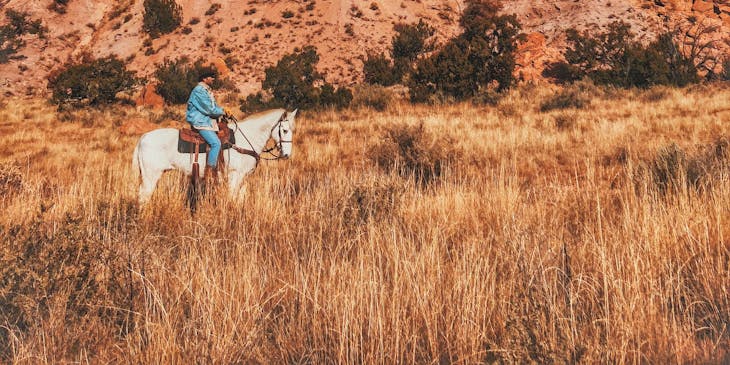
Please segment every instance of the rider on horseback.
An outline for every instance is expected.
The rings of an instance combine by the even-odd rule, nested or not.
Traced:
[[[216,78],[216,72],[211,68],[202,70],[199,76],[199,83],[195,86],[190,95],[187,104],[186,119],[191,125],[193,129],[198,130],[200,134],[210,146],[207,156],[207,160],[204,177],[208,181],[213,180],[217,180],[217,166],[218,158],[221,148],[221,142],[216,133],[219,129],[218,124],[213,122],[213,119],[217,119],[223,115],[233,115],[230,111],[217,105],[210,87]]]

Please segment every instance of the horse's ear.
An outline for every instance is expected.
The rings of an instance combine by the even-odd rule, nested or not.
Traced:
[[[294,119],[298,111],[298,109],[295,109],[294,111],[290,113],[289,119],[292,129],[295,129],[295,119]]]

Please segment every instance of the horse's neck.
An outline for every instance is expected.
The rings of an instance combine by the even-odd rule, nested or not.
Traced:
[[[244,136],[244,141],[238,142],[236,144],[246,147],[244,143],[250,143],[252,148],[254,149],[256,153],[261,153],[266,143],[270,137],[271,128],[273,127],[273,123],[269,120],[273,118],[263,118],[262,120],[258,120],[246,122],[238,122],[238,128]]]

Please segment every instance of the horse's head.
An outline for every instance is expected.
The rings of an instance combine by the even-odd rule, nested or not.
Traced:
[[[289,158],[292,154],[292,144],[295,125],[295,117],[297,113],[297,109],[290,113],[285,112],[277,123],[271,130],[271,137],[276,142],[279,149],[281,158]]]

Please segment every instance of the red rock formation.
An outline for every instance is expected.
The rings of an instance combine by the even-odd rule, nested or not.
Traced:
[[[518,50],[516,56],[516,62],[517,66],[515,72],[517,79],[523,81],[534,81],[540,78],[540,72],[542,71],[544,58],[546,54],[545,50],[546,38],[544,34],[537,32],[527,34],[526,40],[522,42],[518,45]]]
[[[158,109],[164,107],[164,99],[156,91],[156,85],[151,83],[145,85],[141,90],[135,101],[137,106],[147,106]]]

